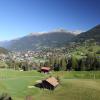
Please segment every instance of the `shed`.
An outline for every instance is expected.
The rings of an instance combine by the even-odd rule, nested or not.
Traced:
[[[54,88],[57,87],[59,84],[58,80],[54,77],[50,77],[42,81],[42,85],[43,87],[48,89],[52,90],[56,89]]]
[[[50,70],[50,67],[42,67],[41,70],[41,72],[47,73],[50,72],[51,68]]]

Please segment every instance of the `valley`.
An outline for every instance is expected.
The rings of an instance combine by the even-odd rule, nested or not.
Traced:
[[[52,33],[45,34],[37,36],[33,35],[23,37],[17,40],[13,40],[9,41],[10,46],[2,42],[3,46],[0,44],[2,47],[0,50],[0,85],[1,95],[0,97],[5,96],[10,96],[15,100],[23,100],[27,98],[31,98],[33,100],[52,100],[84,100],[99,100],[100,98],[99,94],[100,90],[99,86],[100,84],[100,43],[97,38],[100,36],[99,32],[100,27],[96,26],[96,27],[90,30],[85,33],[81,33],[78,35],[74,35],[71,33],[65,33],[65,30],[60,30],[60,32]],[[53,90],[51,90],[43,88],[36,87],[37,82],[42,81],[50,77],[54,77],[59,83],[59,85]],[[90,37],[84,38],[84,34],[90,34],[91,33]],[[90,32],[94,32],[95,30],[95,34]]]

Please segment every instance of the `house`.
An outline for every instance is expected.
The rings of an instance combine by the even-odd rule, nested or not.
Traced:
[[[47,73],[50,72],[51,68],[49,67],[41,67],[41,72]]]
[[[44,80],[42,80],[42,82],[35,85],[37,87],[45,89],[44,88],[46,89],[53,90],[59,85],[59,84],[58,80],[54,77],[50,77]]]

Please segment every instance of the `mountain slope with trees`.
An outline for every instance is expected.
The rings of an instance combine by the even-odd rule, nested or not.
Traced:
[[[84,41],[92,39],[97,42],[100,42],[100,25],[98,25],[93,28],[89,30],[78,35],[76,37],[74,40],[77,42],[84,42]]]
[[[8,50],[4,48],[0,47],[0,54],[7,54],[8,52]]]

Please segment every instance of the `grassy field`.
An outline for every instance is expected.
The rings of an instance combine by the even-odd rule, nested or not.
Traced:
[[[51,74],[47,75],[48,74],[39,73],[35,71],[22,72],[11,70],[0,70],[0,93],[7,93],[12,96],[13,99],[16,100],[25,100],[25,97],[28,96],[33,96],[34,100],[100,100],[100,73],[99,71],[95,72],[63,72],[65,71],[57,72],[52,72]],[[57,76],[55,77],[59,76],[61,81],[61,83],[54,91],[50,91],[45,89],[45,90],[34,87],[35,88],[28,88],[28,86],[31,86],[35,84],[37,80],[40,80],[45,78],[46,77],[51,76],[49,75]]]

